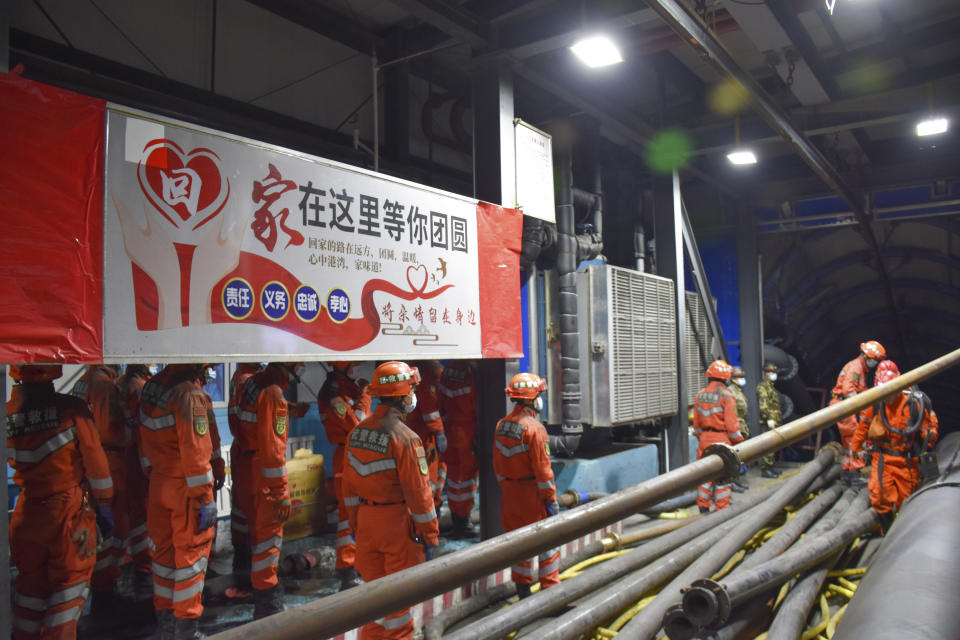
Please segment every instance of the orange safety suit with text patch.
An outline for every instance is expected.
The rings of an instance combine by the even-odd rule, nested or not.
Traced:
[[[250,520],[251,580],[254,589],[261,590],[271,589],[278,584],[277,570],[283,538],[283,520],[277,514],[284,500],[289,501],[289,487],[285,464],[287,439],[290,425],[290,410],[283,392],[290,383],[285,373],[277,368],[271,366],[250,377],[244,385],[241,402],[243,429],[255,434],[254,453],[252,457],[252,516]],[[246,423],[248,417],[255,417],[256,423]]]
[[[214,476],[210,463],[213,450],[210,433],[213,426],[207,396],[196,379],[191,377],[194,369],[189,365],[168,365],[144,385],[141,395],[140,417],[143,452],[150,465],[148,512],[148,531],[155,548],[152,567],[154,582],[154,608],[159,611],[172,609],[176,618],[198,618],[203,610],[201,599],[210,549],[216,526],[198,532],[200,506],[214,500],[213,489]]]
[[[694,402],[693,425],[694,433],[698,439],[697,459],[701,458],[705,449],[713,443],[735,444],[743,441],[736,412],[736,399],[722,381],[712,380],[707,386],[698,392]],[[698,486],[697,505],[702,508],[708,508],[713,504],[717,510],[730,506],[731,485],[727,483],[706,482]]]
[[[438,386],[442,370],[441,367],[424,366],[419,369],[422,379],[416,389],[417,407],[406,418],[406,424],[420,437],[425,449],[429,470],[430,485],[433,492],[435,506],[439,507],[442,502],[442,495],[447,473],[446,463],[442,462],[437,446],[437,436],[444,433],[444,427],[439,408]]]
[[[142,468],[139,426],[140,394],[149,376],[124,374],[117,381],[119,400],[126,430],[132,443],[128,448],[126,464],[126,489],[129,523],[130,528],[127,538],[127,552],[132,557],[137,573],[150,574],[152,569],[152,555],[147,527],[147,508],[148,486],[146,471]]]
[[[537,414],[532,408],[517,404],[512,412],[498,422],[495,432],[493,459],[493,468],[502,491],[501,512],[501,522],[505,531],[511,531],[548,517],[546,505],[557,500],[554,476],[551,467],[547,431],[536,418]],[[512,581],[517,584],[531,584],[538,579],[542,589],[559,584],[559,549],[551,549],[538,555],[538,572],[534,572],[532,559],[512,566]]]
[[[9,524],[11,562],[18,569],[14,584],[12,636],[15,640],[40,638],[75,639],[77,622],[89,589],[89,583],[96,559],[97,535],[95,512],[89,503],[88,490],[98,504],[110,505],[114,489],[109,467],[90,413],[85,402],[69,395],[55,393],[53,382],[20,384],[14,387],[7,405],[8,459],[15,472],[14,479],[21,491]]]
[[[230,382],[228,406],[228,425],[233,438],[230,451],[231,489],[231,538],[235,553],[249,554],[249,520],[252,513],[252,495],[251,481],[255,434],[244,429],[242,422],[253,426],[256,422],[255,418],[248,416],[242,421],[240,407],[241,393],[247,380],[259,371],[259,365],[239,363]]]
[[[351,433],[346,452],[347,463],[344,472],[343,493],[350,523],[357,536],[356,568],[366,583],[425,561],[425,545],[434,546],[438,545],[439,527],[429,483],[428,467],[422,442],[402,421],[402,414],[397,409],[380,404],[370,418],[362,422]],[[410,639],[413,632],[413,619],[408,608],[362,627],[360,637],[364,640],[381,639]]]
[[[448,502],[452,515],[468,520],[475,503],[479,468],[476,456],[477,436],[477,397],[474,364],[469,361],[452,361],[443,371],[439,386],[439,406],[449,446],[442,457],[447,466],[446,489]]]
[[[897,511],[903,503],[919,486],[918,445],[930,449],[935,445],[938,437],[938,420],[936,414],[919,391],[900,393],[889,403],[882,402],[863,411],[851,440],[851,450],[858,458],[868,438],[868,432],[883,433],[881,437],[872,441],[873,449],[870,478],[868,484],[873,509],[880,514]],[[912,433],[907,434],[907,426],[913,424],[920,423]],[[922,400],[926,403],[921,413],[920,406]]]
[[[844,365],[833,388],[829,405],[833,405],[864,391],[868,388],[868,377],[869,369],[866,364],[864,357],[861,355]],[[856,471],[864,466],[864,462],[856,456],[852,455],[851,443],[858,423],[857,415],[855,414],[836,422],[839,431],[844,452],[842,460],[842,469],[846,471]]]

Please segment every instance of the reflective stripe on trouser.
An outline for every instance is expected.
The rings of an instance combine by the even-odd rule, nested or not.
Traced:
[[[80,557],[72,537],[86,529],[89,535],[95,535],[95,517],[92,509],[82,510],[82,497],[79,487],[38,500],[34,500],[21,493],[10,521],[11,564],[18,566],[18,574],[14,582],[13,625],[12,637],[16,640],[40,638],[71,639],[76,637],[76,622],[89,591],[88,585],[95,561],[94,555]]]
[[[91,581],[91,588],[93,592],[111,591],[121,574],[127,551],[128,536],[131,530],[129,512],[129,495],[127,489],[127,452],[105,451],[114,488],[112,507],[114,519],[114,530],[111,538],[104,541],[98,554]]]
[[[535,479],[514,481],[506,480],[500,483],[502,491],[501,504],[501,523],[505,531],[511,531],[543,519],[548,515]],[[511,573],[513,581],[518,584],[531,584],[539,580],[543,589],[559,583],[559,550],[554,549],[541,553],[538,557],[538,570],[533,569],[533,559],[513,565]]]
[[[463,479],[454,478],[452,473],[448,473],[446,484],[446,489],[448,504],[452,514],[465,518],[469,517],[475,503],[477,487],[477,477],[476,475]]]
[[[141,573],[147,573],[151,572],[152,547],[147,528],[147,501],[148,483],[141,467],[136,447],[129,447],[126,465],[126,489],[129,523],[130,529],[127,542],[127,552],[133,559],[135,570]],[[115,483],[115,493],[117,488]]]
[[[200,533],[196,533],[198,500],[184,498],[187,494],[187,484],[185,478],[173,478],[159,474],[155,469],[150,478],[148,506],[148,531],[155,548],[153,559],[154,607],[159,611],[172,609],[176,618],[198,618],[202,612],[201,596],[205,577],[205,570],[215,528],[210,528]]]
[[[251,530],[250,534],[251,548],[251,582],[254,589],[259,590],[270,589],[278,584],[277,571],[283,534],[283,525],[276,520],[274,507],[275,503],[267,499],[267,493],[261,488],[256,486],[255,482],[253,513],[250,519]]]
[[[439,509],[442,503],[443,497],[443,491],[447,477],[447,471],[446,464],[438,459],[431,463],[429,468],[431,489],[434,500],[435,508]]]
[[[334,450],[334,486],[337,503],[338,522],[335,547],[336,553],[335,569],[349,568],[354,566],[357,550],[349,523],[348,512],[343,501],[342,482],[345,448],[339,444]]]
[[[725,508],[730,506],[731,490],[731,485],[710,482],[699,485],[697,493],[697,506],[707,508],[714,504],[717,510]]]
[[[232,445],[230,450],[231,486],[231,539],[234,549],[249,546],[249,519],[253,509],[253,489],[251,485],[251,478],[253,459],[252,455],[242,453],[238,446]]]
[[[476,425],[464,425],[453,422],[445,427],[448,443],[448,447],[442,458],[447,466],[446,492],[449,506],[452,514],[462,518],[468,518],[474,506],[477,483],[478,465],[474,450],[476,439]]]
[[[413,525],[405,503],[389,505],[360,505],[357,514],[357,544],[356,569],[366,582],[397,572],[423,562],[425,558],[423,546],[411,539]],[[411,639],[413,632],[413,620],[407,618],[410,609],[403,609],[361,628],[360,635],[361,640],[395,639]]]
[[[553,549],[537,555],[537,570],[533,569],[533,559],[511,566],[511,579],[517,584],[532,584],[539,580],[542,589],[560,584],[559,569],[560,554],[558,549]]]

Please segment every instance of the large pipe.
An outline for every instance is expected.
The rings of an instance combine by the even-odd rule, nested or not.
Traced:
[[[817,477],[827,471],[839,457],[839,447],[832,444],[826,447],[796,475],[785,480],[772,497],[757,507],[751,514],[752,518],[741,523],[718,543],[660,591],[659,595],[620,630],[626,638],[645,640],[653,638],[661,628],[666,611],[680,601],[682,589],[695,580],[710,577],[717,571],[765,524],[806,490]]]
[[[957,549],[960,538],[960,435],[952,434],[937,448],[944,471],[934,484],[925,486],[904,503],[897,518],[882,543],[834,635],[837,640],[896,637],[900,640],[955,640],[960,637],[960,616],[957,605],[957,594],[960,590],[960,554]]]
[[[876,512],[869,507],[869,498],[864,490],[859,512],[851,508],[836,527],[814,539],[806,540],[779,556],[747,570],[728,577],[719,582],[711,579],[698,579],[683,595],[683,609],[689,619],[702,627],[715,628],[722,625],[728,618],[732,609],[753,597],[777,587],[802,571],[818,564],[841,549],[854,538],[875,528],[880,522]]]
[[[216,635],[217,640],[242,640],[251,634],[278,640],[308,639],[335,636],[406,607],[414,605],[590,533],[704,482],[725,477],[733,467],[720,456],[712,454],[639,484],[625,488],[607,497],[422,564],[351,589]],[[889,383],[871,389],[733,447],[744,461],[754,460],[832,425],[837,421],[956,364],[960,359],[959,349],[895,378]]]
[[[839,559],[841,554],[836,554],[824,562],[821,566],[798,581],[788,592],[786,597],[780,605],[774,618],[767,632],[767,640],[799,640],[804,629],[811,609],[819,596],[828,573]]]

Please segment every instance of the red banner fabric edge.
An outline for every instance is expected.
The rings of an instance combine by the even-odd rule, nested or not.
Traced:
[[[520,277],[519,262],[522,238],[523,213],[519,210],[479,201],[477,207],[479,286],[479,297],[481,332],[481,352],[483,358],[522,358],[522,318],[520,300]]]

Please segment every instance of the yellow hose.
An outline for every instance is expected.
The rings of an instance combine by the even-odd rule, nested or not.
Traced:
[[[828,571],[827,578],[841,577],[862,576],[866,573],[867,569],[866,567],[860,567],[856,568],[834,570]]]
[[[781,588],[774,603],[773,608],[776,609],[782,602],[785,598],[789,591],[790,585],[790,581],[784,583]]]
[[[636,604],[618,617],[607,629],[617,632],[632,619],[656,597],[656,594],[642,599]]]
[[[834,615],[831,620],[827,626],[826,631],[826,635],[828,639],[832,639],[837,625],[841,620],[843,616],[848,605],[844,604]]]
[[[842,577],[837,578],[838,583],[844,587],[852,592],[856,591],[858,585],[855,583]]]
[[[560,574],[561,580],[573,577],[589,567],[619,556],[629,551],[624,550],[613,551],[596,555],[568,568]]]
[[[827,590],[834,593],[841,595],[848,599],[852,599],[854,592],[848,589],[844,588],[840,586],[831,584]]]
[[[684,510],[676,510],[678,511],[666,512],[662,512],[657,515],[657,519],[683,519],[691,517],[691,514]]]
[[[733,569],[735,566],[741,562],[746,553],[746,549],[741,549],[731,557],[720,571],[712,576],[712,580],[719,580]]]
[[[767,636],[767,632],[764,632],[754,638],[753,640],[766,640]]]

